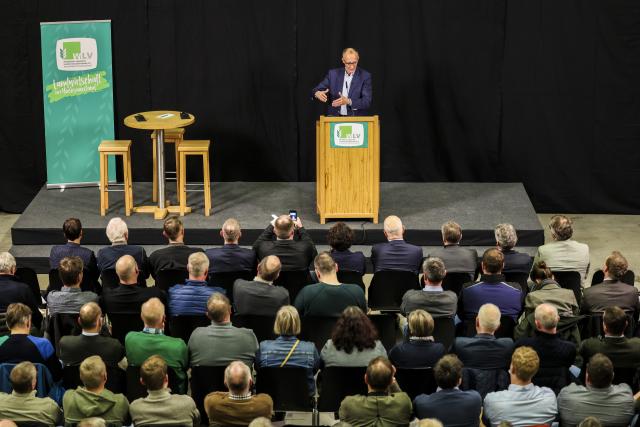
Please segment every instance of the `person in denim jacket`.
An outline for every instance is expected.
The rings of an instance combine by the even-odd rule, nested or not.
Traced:
[[[277,313],[274,325],[274,332],[278,337],[274,340],[266,340],[261,342],[256,359],[257,367],[298,367],[307,368],[308,376],[309,393],[313,395],[315,391],[314,373],[318,370],[320,359],[319,355],[314,343],[298,340],[297,337],[301,330],[301,322],[297,309],[289,304],[280,308]]]

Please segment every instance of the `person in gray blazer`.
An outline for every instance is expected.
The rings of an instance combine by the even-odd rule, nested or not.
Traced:
[[[462,230],[460,225],[453,221],[448,221],[442,225],[441,230],[443,242],[443,248],[436,249],[427,256],[430,257],[438,257],[443,261],[447,268],[447,272],[452,273],[463,272],[470,274],[470,280],[473,280],[478,263],[478,256],[475,249],[467,248],[460,246],[462,235]]]

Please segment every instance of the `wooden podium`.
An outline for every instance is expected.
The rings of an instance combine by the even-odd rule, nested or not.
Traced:
[[[379,199],[380,161],[379,120],[377,116],[331,117],[322,116],[316,123],[316,175],[317,209],[321,224],[325,224],[328,218],[346,219],[351,218],[371,218],[374,223],[378,223]]]

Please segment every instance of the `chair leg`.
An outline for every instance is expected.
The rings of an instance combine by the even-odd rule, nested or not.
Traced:
[[[106,213],[106,208],[107,208],[106,204],[107,202],[105,197],[106,195],[106,188],[105,171],[106,167],[105,163],[106,157],[101,153],[99,153],[100,159],[100,180],[99,184],[100,186],[100,215],[105,217]]]
[[[186,209],[186,169],[185,165],[186,161],[186,153],[180,153],[180,180],[179,178],[180,185],[179,198],[180,216],[184,216]]]
[[[158,165],[157,164],[157,157],[156,140],[152,138],[152,150],[153,154],[152,155],[153,159],[152,166],[153,171],[152,175],[152,201],[157,203],[158,193],[157,170]]]
[[[132,168],[131,155],[132,154],[128,153],[127,158],[128,158],[127,165],[130,181],[129,179],[128,191],[129,201],[130,211],[132,211],[134,206],[133,199],[133,191],[132,186],[133,188]]]
[[[205,216],[210,216],[211,206],[210,176],[209,165],[209,156],[208,152],[203,154],[203,165],[204,203],[204,212]]]
[[[131,204],[129,197],[131,178],[131,172],[129,166],[130,165],[129,161],[129,157],[127,153],[123,153],[122,155],[123,175],[124,179],[123,186],[123,190],[125,210],[125,215],[130,217],[131,213]]]
[[[180,189],[180,169],[179,154],[178,150],[180,141],[178,138],[174,143],[175,153],[175,161],[176,167],[175,165],[176,175],[176,195],[179,195]]]

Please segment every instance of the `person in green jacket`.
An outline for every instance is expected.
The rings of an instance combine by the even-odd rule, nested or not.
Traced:
[[[364,378],[368,388],[368,395],[347,396],[342,402],[339,411],[340,420],[348,423],[354,427],[385,427],[408,426],[411,420],[412,410],[412,402],[408,395],[401,391],[394,377],[395,369],[389,360],[385,357],[379,356],[370,361]]]
[[[84,386],[73,390],[69,390],[64,394],[63,401],[65,424],[75,424],[83,419],[91,417],[99,417],[104,419],[107,424],[114,425],[125,425],[129,423],[129,404],[124,394],[115,394],[105,388],[107,377],[106,365],[99,356],[92,356],[85,359],[80,366],[80,378]]]

